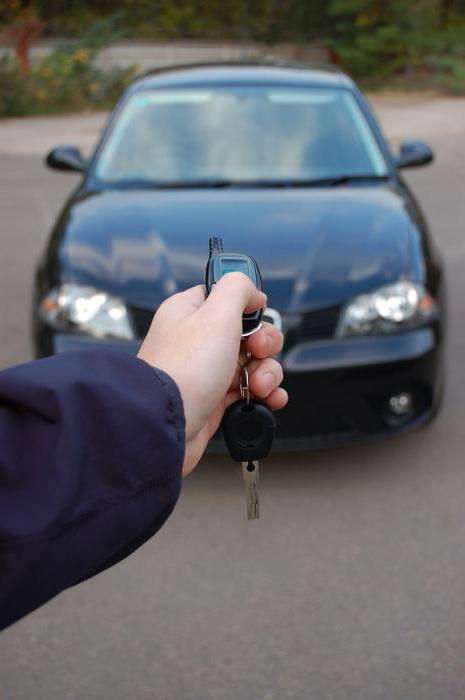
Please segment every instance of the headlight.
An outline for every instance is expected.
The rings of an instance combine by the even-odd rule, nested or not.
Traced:
[[[407,281],[403,281],[384,286],[372,293],[356,297],[342,312],[336,333],[336,337],[342,337],[390,333],[416,326],[429,319],[437,313],[437,306],[435,301],[422,285],[417,284]]]
[[[83,286],[71,283],[65,283],[59,287],[51,290],[42,301],[39,307],[39,315],[47,324],[59,330],[83,332],[98,337],[110,337],[127,340],[133,340],[135,336],[124,302],[120,299],[92,287]]]

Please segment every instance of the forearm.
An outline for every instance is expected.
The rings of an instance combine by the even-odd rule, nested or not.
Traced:
[[[181,470],[184,452],[184,417],[179,391],[170,378],[135,358],[107,351],[71,353],[0,372],[0,627],[7,625],[71,585],[111,565],[131,552],[161,527],[174,506],[180,492]]]

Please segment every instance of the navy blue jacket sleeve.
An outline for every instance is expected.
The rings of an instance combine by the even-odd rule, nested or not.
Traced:
[[[115,563],[132,552],[159,529],[172,511],[180,492],[182,463],[184,455],[184,412],[178,388],[170,377],[135,357],[114,351],[91,350],[69,353],[3,370],[0,374],[0,630],[67,588]]]

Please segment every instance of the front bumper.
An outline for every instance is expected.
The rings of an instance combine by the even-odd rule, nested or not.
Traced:
[[[277,414],[279,429],[275,448],[279,451],[316,448],[362,442],[387,437],[418,427],[431,419],[439,404],[443,381],[442,354],[437,329],[429,326],[398,335],[339,340],[321,341],[294,346],[282,359],[285,377],[284,384],[290,397],[288,406]],[[389,397],[407,391],[413,398],[412,410],[404,416],[396,416],[388,408]]]
[[[284,386],[289,394],[289,405],[275,415],[279,424],[273,451],[312,449],[361,442],[391,436],[426,423],[433,415],[439,402],[443,380],[441,345],[437,328],[425,327],[397,335],[309,342],[294,346],[280,358],[284,369]],[[140,340],[134,343],[95,339],[85,336],[58,333],[52,336],[53,353],[99,347],[113,348],[135,354],[140,346]],[[407,415],[398,419],[387,411],[388,397],[401,392],[409,392],[413,398],[413,410]],[[222,436],[215,436],[208,447],[211,452],[225,451]]]

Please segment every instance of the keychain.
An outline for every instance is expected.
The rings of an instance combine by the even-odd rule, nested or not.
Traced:
[[[241,370],[240,386],[241,398],[226,409],[221,424],[226,445],[233,460],[242,463],[242,471],[246,490],[248,520],[257,519],[260,515],[258,493],[259,471],[259,460],[264,459],[271,452],[276,426],[276,420],[271,410],[260,402],[250,397],[249,379],[247,366],[251,358],[251,353],[245,350],[245,361],[238,363]],[[212,237],[209,248],[210,252],[206,273],[206,294],[210,293],[214,285],[223,275],[233,271],[240,271],[247,275],[258,289],[262,292],[262,281],[258,266],[254,258],[241,254],[224,254],[221,239]],[[262,326],[263,308],[253,313],[243,315],[243,338],[250,336]]]

